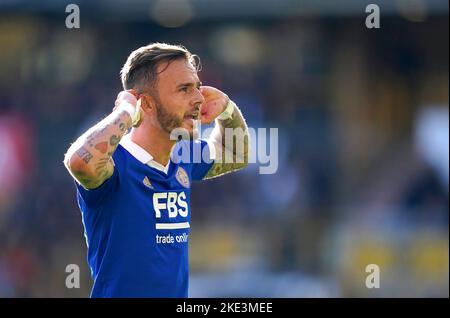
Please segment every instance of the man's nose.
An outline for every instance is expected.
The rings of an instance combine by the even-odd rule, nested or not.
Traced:
[[[193,100],[193,104],[195,105],[199,105],[204,104],[202,103],[206,100],[205,99],[200,90],[201,89],[195,89],[195,93],[196,92]]]

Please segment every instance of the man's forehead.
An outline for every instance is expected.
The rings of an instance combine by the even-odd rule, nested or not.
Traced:
[[[199,80],[196,68],[191,62],[183,59],[178,59],[171,62],[167,65],[167,63],[162,63],[158,67],[159,78],[162,79],[166,78],[177,82],[181,82],[192,81],[196,82]]]

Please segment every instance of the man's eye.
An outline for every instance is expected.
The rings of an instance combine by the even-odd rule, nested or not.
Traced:
[[[182,87],[180,90],[180,91],[187,92],[188,91],[188,87]]]

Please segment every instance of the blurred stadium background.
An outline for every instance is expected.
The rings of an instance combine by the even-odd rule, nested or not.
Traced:
[[[191,297],[449,297],[449,44],[448,1],[430,0],[363,1],[265,0],[188,0],[36,1],[2,0],[0,7],[0,297],[88,297],[91,286],[81,219],[76,203],[74,186],[62,163],[64,152],[80,133],[109,113],[120,89],[119,71],[130,51],[149,42],[159,41],[182,44],[201,56],[203,67],[200,77],[204,83],[221,88],[237,102],[252,127],[279,127],[279,169],[275,175],[260,175],[256,164],[236,174],[194,185],[192,204],[192,230],[190,239]],[[66,264],[79,264],[81,271],[81,289],[65,288]],[[65,7],[70,3],[79,4],[81,14],[81,28],[67,30]],[[367,29],[365,7],[371,3],[377,3],[381,10],[381,29]],[[381,268],[380,289],[367,289],[365,267],[373,262]]]

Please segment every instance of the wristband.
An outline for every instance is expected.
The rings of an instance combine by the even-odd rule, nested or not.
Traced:
[[[131,104],[125,101],[123,101],[118,107],[117,109],[120,111],[125,111],[130,115],[132,122],[132,126],[134,126],[139,122],[140,118],[140,116],[139,103],[138,102],[135,108],[132,104]]]
[[[232,115],[234,111],[236,104],[231,100],[229,100],[225,109],[217,118],[220,120],[224,120],[232,118]]]

